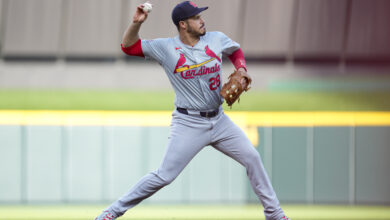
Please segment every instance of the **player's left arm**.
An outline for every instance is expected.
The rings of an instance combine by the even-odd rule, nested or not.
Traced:
[[[235,67],[237,71],[240,75],[245,76],[241,79],[241,83],[243,87],[243,88],[247,88],[251,82],[252,80],[248,73],[247,72],[246,63],[244,55],[240,47],[238,49],[234,51],[231,55],[228,56],[229,59]]]
[[[223,33],[221,32],[215,32],[215,33],[218,37],[221,43],[222,51],[223,54],[227,56],[232,63],[239,74],[243,77],[241,81],[243,88],[248,88],[251,83],[252,80],[250,76],[248,75],[247,70],[246,63],[243,51],[241,49],[239,44],[231,39]]]

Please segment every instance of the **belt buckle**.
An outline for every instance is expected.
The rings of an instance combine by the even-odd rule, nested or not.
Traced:
[[[203,117],[209,118],[214,117],[217,115],[218,111],[219,110],[213,110],[215,111],[210,111],[200,112],[200,115]]]

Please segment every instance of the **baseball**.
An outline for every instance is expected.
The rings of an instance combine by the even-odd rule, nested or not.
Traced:
[[[143,6],[143,11],[146,13],[150,13],[152,10],[152,4],[148,2],[147,2],[143,4],[144,8]]]

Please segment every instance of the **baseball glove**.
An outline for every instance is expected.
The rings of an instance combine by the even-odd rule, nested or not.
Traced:
[[[230,108],[233,104],[237,99],[239,103],[239,98],[241,94],[243,91],[247,91],[250,89],[250,85],[252,80],[250,76],[245,72],[240,73],[236,70],[228,77],[229,81],[228,82],[224,84],[220,92],[220,95],[224,98]],[[247,81],[245,87],[243,87],[242,83],[241,83],[243,79]]]

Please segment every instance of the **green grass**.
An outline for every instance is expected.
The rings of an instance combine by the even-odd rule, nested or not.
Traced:
[[[121,219],[126,220],[166,220],[170,219],[181,220],[214,220],[218,219],[223,220],[257,220],[264,219],[261,206],[251,205],[172,205],[166,205],[162,206],[150,205],[141,205],[126,213]],[[390,206],[337,206],[333,205],[325,206],[313,205],[309,206],[303,205],[283,206],[286,213],[294,220],[326,220],[330,219],[337,220],[381,220],[390,219]],[[104,207],[102,206],[76,205],[54,205],[50,206],[34,205],[22,205],[8,206],[4,205],[0,207],[0,218],[6,220],[88,220],[92,220]]]
[[[10,109],[33,110],[37,109],[58,110],[173,110],[174,95],[173,91],[128,91],[70,90],[0,90],[0,109]],[[279,92],[262,92],[253,90],[243,94],[240,103],[234,104],[232,111],[390,111],[390,92],[296,92],[298,91],[291,92],[287,91]],[[225,103],[224,108],[228,109]]]

